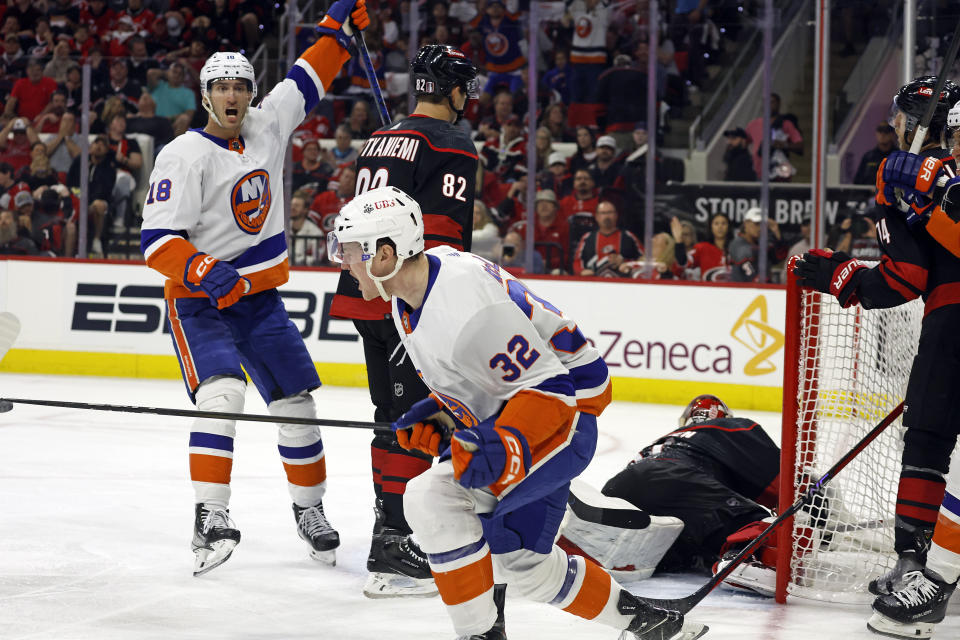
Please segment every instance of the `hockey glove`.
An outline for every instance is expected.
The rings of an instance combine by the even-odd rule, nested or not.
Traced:
[[[208,295],[212,305],[219,309],[223,309],[232,305],[251,289],[251,283],[247,278],[240,276],[236,269],[230,264],[203,253],[196,253],[188,259],[182,283],[191,291],[202,291]]]
[[[354,27],[362,31],[369,25],[369,18],[366,7],[366,0],[338,0],[331,5],[326,14],[317,25],[316,32],[334,37],[345,50],[349,50]]]
[[[532,463],[530,451],[525,437],[513,427],[499,426],[497,427],[478,427],[458,430],[454,434],[451,444],[451,451],[455,477],[462,486],[469,488],[491,487],[498,492],[523,479]]]
[[[798,285],[833,295],[844,309],[857,303],[856,288],[859,279],[858,273],[868,267],[858,260],[850,258],[847,253],[818,249],[814,249],[804,254],[796,263],[793,272],[798,278]]]
[[[456,426],[454,419],[446,412],[443,403],[432,394],[426,398],[416,403],[396,421],[391,424],[391,428],[395,431],[398,443],[404,450],[418,450],[433,456],[439,456],[441,451],[446,448],[449,440],[449,434],[453,432]]]
[[[878,167],[877,180],[878,203],[897,206],[905,213],[907,223],[911,226],[923,220],[925,215],[931,212],[932,201],[931,196],[938,178],[943,173],[943,162],[937,158],[921,156],[902,151],[893,151]]]

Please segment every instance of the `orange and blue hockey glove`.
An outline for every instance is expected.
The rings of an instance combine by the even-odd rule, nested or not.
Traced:
[[[453,418],[446,412],[443,404],[435,395],[431,394],[426,398],[415,403],[411,408],[391,424],[391,428],[395,431],[398,443],[404,450],[418,450],[433,456],[439,456],[449,441],[449,435],[455,428],[456,424]]]
[[[456,431],[451,442],[451,453],[455,479],[463,486],[469,488],[491,487],[495,490],[500,491],[524,478],[531,465],[531,453],[526,439],[517,429],[507,426],[479,426]]]
[[[349,49],[350,42],[353,35],[353,28],[364,30],[370,23],[366,7],[366,0],[338,0],[331,5],[326,14],[317,25],[316,32],[333,36],[344,49]]]
[[[943,172],[943,162],[939,159],[898,150],[892,152],[880,164],[877,174],[877,203],[897,206],[904,212],[908,225],[912,226],[925,219],[925,215],[931,212],[932,201],[931,197],[938,179]]]
[[[191,291],[202,291],[208,295],[212,305],[219,309],[223,309],[232,305],[251,289],[251,283],[247,278],[240,276],[236,269],[228,263],[217,259],[205,253],[196,253],[188,259],[182,283]]]

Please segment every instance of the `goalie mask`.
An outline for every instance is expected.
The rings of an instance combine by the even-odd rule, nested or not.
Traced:
[[[732,412],[718,397],[708,394],[704,394],[696,397],[687,405],[678,421],[679,427],[685,427],[692,423],[695,424],[716,419],[734,417]]]
[[[390,296],[384,291],[382,283],[398,273],[404,261],[423,252],[424,248],[424,229],[421,209],[414,199],[396,187],[389,186],[370,190],[356,197],[342,208],[333,223],[333,230],[328,233],[328,255],[333,262],[349,265],[366,262],[365,269],[383,299],[389,302]],[[372,259],[377,252],[379,240],[390,240],[395,248],[397,261],[392,272],[384,276],[374,276],[371,271]]]
[[[202,68],[199,75],[201,98],[201,104],[207,111],[212,119],[220,126],[226,128],[232,128],[228,125],[223,123],[215,112],[209,96],[214,82],[221,80],[228,80],[239,79],[245,81],[250,91],[250,99],[246,106],[247,110],[257,94],[257,87],[254,69],[252,65],[244,55],[238,52],[216,52],[209,57]],[[246,116],[246,109],[242,115]]]

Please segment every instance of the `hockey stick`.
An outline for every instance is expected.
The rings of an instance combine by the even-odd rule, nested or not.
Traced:
[[[811,486],[785,511],[776,518],[762,533],[743,549],[709,581],[692,594],[683,598],[667,599],[642,598],[645,602],[658,607],[678,611],[684,615],[700,602],[738,566],[763,544],[777,527],[812,501],[827,483],[902,414],[904,406],[901,402],[878,424]]]
[[[13,398],[0,398],[0,412],[9,411],[13,404],[22,404],[85,410],[106,411],[149,414],[180,417],[204,418],[243,421],[262,422],[367,429],[390,429],[390,422],[371,422],[267,415],[179,409],[101,404],[48,400]]]
[[[374,67],[361,30],[356,27],[351,20],[351,28],[356,46],[361,56],[361,65],[364,69],[365,74],[373,94],[382,126],[387,126],[391,121],[385,101],[381,91]]]

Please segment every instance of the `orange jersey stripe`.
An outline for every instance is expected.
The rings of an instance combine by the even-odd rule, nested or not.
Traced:
[[[612,586],[612,579],[609,574],[594,562],[584,559],[585,574],[584,579],[576,596],[571,604],[562,610],[586,619],[592,619],[598,616],[606,605],[609,598]]]
[[[326,480],[325,457],[314,462],[303,465],[295,465],[284,462],[283,464],[286,474],[289,483],[297,486],[310,487],[320,484]]]
[[[281,263],[260,271],[243,275],[251,282],[251,289],[244,295],[249,295],[263,291],[276,288],[287,282],[289,278],[289,262],[286,257]],[[207,297],[203,291],[193,292],[171,279],[165,282],[165,296],[169,298],[200,297]]]
[[[496,421],[496,426],[510,426],[520,431],[526,439],[531,451],[533,465],[567,440],[577,409],[556,398],[527,389],[519,392],[509,400]]]
[[[230,484],[232,465],[232,458],[199,454],[190,454],[189,458],[190,470],[190,476],[192,481],[222,484]]]
[[[192,391],[196,390],[200,382],[197,374],[191,350],[185,336],[176,306],[175,300],[167,298],[169,322],[177,353],[188,388]]]
[[[926,229],[931,236],[940,244],[956,256],[960,257],[960,224],[952,220],[940,206],[937,206],[926,225]]]
[[[598,395],[591,397],[578,399],[577,402],[578,409],[582,412],[590,414],[598,417],[602,412],[612,401],[612,383],[608,382],[603,392]]]
[[[932,541],[939,546],[955,553],[960,553],[960,524],[953,521],[940,512],[937,520]]]
[[[312,67],[322,83],[324,91],[328,90],[333,80],[339,73],[342,67],[350,58],[349,53],[342,48],[333,37],[321,37],[299,57]]]
[[[604,54],[571,54],[570,59],[570,64],[605,64],[607,60],[607,56]]]
[[[167,241],[146,259],[147,266],[156,270],[181,285],[188,258],[199,252],[188,240],[178,237]]]
[[[488,71],[492,72],[503,73],[511,72],[523,67],[526,63],[526,57],[521,56],[516,59],[508,63],[504,64],[488,63],[486,66]]]
[[[491,556],[489,551],[485,556],[476,562],[448,572],[433,572],[436,585],[444,603],[448,605],[455,605],[467,602],[482,595],[493,588],[494,583]]]

